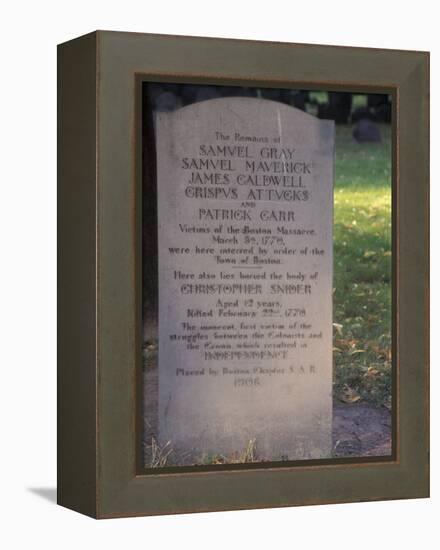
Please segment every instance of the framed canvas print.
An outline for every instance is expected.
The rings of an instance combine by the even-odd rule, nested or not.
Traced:
[[[426,52],[382,50],[98,31],[59,46],[59,214],[58,503],[97,518],[420,497],[429,495],[428,324],[429,58]]]

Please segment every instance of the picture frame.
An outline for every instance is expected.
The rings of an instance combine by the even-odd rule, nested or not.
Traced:
[[[58,489],[58,504],[96,518],[106,518],[425,497],[429,497],[429,56],[426,52],[281,43],[102,31],[97,31],[58,46]],[[140,191],[139,87],[144,80],[219,85],[250,85],[271,88],[321,89],[391,94],[393,99],[392,216],[393,371],[393,456],[320,462],[311,460],[290,465],[263,465],[143,474],[140,470],[139,432],[141,399],[139,377],[141,356]]]

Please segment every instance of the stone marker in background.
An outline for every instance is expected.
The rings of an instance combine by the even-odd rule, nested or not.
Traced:
[[[159,263],[159,445],[170,442],[176,463],[201,462],[219,454],[227,460],[286,460],[322,458],[331,456],[332,394],[332,245],[334,125],[278,102],[251,98],[220,98],[197,103],[170,113],[156,114]]]

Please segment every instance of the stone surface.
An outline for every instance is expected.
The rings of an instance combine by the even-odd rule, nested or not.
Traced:
[[[158,437],[160,446],[170,441],[177,454],[189,453],[196,462],[215,454],[233,460],[252,444],[260,460],[277,460],[331,457],[332,435],[332,245],[334,125],[277,102],[251,98],[222,98],[203,101],[156,117],[159,263],[159,376]]]
[[[369,142],[375,142],[373,143],[381,142],[381,135],[379,126],[371,120],[364,118],[359,120],[353,130],[353,136],[356,141],[360,143]]]
[[[392,422],[391,413],[384,407],[377,407],[368,403],[361,403],[347,404],[336,401],[333,406],[333,424],[332,428],[333,440],[332,458],[350,458],[370,456],[389,456],[392,452]],[[152,442],[157,440],[158,426],[157,412],[158,406],[158,372],[155,359],[149,361],[148,357],[144,362],[144,401],[145,405],[144,414],[144,463],[146,467],[151,467],[152,455]],[[178,464],[191,465],[193,458],[188,452],[183,455],[179,454],[173,450],[167,458],[167,465],[172,466]]]

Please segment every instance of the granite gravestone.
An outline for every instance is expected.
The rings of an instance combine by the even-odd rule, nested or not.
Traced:
[[[331,456],[332,394],[332,229],[333,201],[334,125],[279,102],[254,98],[219,98],[196,103],[169,113],[156,113],[159,264],[159,443],[169,442],[178,457],[190,454],[196,462],[213,454],[234,461],[251,443],[259,460],[268,461],[323,458]]]

